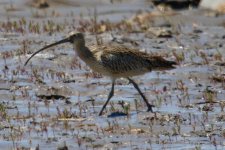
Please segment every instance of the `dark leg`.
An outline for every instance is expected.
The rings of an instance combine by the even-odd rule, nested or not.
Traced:
[[[141,91],[138,86],[132,79],[128,78],[126,79],[128,79],[130,83],[132,83],[135,88],[139,93],[145,102],[148,108],[147,112],[148,111],[149,111],[153,112],[152,107],[153,105],[150,104],[144,95]]]
[[[101,110],[99,114],[99,116],[101,116],[103,112],[103,111],[112,97],[113,97],[114,93],[114,88],[115,80],[113,80],[112,83],[112,87],[110,93],[109,93],[107,101],[106,101]]]

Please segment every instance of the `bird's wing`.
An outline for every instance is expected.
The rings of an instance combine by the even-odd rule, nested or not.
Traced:
[[[98,57],[104,67],[105,67],[116,73],[117,71],[118,73],[125,72],[142,70],[146,70],[146,69],[150,71],[149,64],[148,60],[144,57],[140,51],[132,49],[129,49],[125,47],[116,46],[112,47],[106,46],[105,48],[104,46],[101,52],[99,52]]]
[[[99,63],[106,68],[115,73],[122,73],[131,71],[132,72],[145,72],[153,70],[160,70],[171,69],[175,67],[172,65],[176,65],[176,62],[172,61],[165,60],[163,57],[156,55],[149,54],[144,52],[142,52],[136,49],[132,49],[122,46],[106,45],[103,45],[95,47],[92,48],[92,51],[95,56],[95,57]]]

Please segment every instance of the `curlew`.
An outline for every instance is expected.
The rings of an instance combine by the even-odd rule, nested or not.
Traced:
[[[132,76],[141,75],[145,73],[150,72],[153,70],[161,70],[172,69],[177,62],[166,60],[160,56],[153,55],[143,52],[139,51],[136,49],[132,49],[122,46],[114,45],[100,45],[88,46],[90,47],[85,46],[85,40],[83,34],[79,33],[71,32],[68,37],[52,44],[50,44],[37,51],[30,56],[25,63],[26,66],[30,59],[38,53],[46,49],[56,45],[69,42],[69,43],[73,44],[74,49],[79,57],[94,71],[110,77],[112,81],[112,85],[111,90],[108,95],[107,101],[104,104],[99,114],[102,115],[105,108],[110,100],[114,94],[114,86],[116,78],[127,78],[130,83],[131,83],[141,96],[146,104],[148,109],[146,110],[153,112],[152,106],[148,101],[144,94],[142,92],[137,84],[131,78]]]

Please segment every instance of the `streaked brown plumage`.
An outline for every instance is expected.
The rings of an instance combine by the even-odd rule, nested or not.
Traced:
[[[68,37],[62,40],[55,43],[49,45],[37,51],[26,61],[25,66],[31,58],[38,53],[50,47],[60,44],[68,42],[72,43],[77,54],[93,71],[100,73],[107,76],[111,77],[112,81],[112,87],[107,100],[100,111],[99,115],[102,115],[103,111],[111,98],[114,94],[114,84],[116,79],[121,77],[126,78],[132,83],[135,88],[139,93],[141,95],[147,106],[149,111],[153,112],[152,106],[148,101],[137,85],[130,77],[143,74],[149,72],[153,70],[157,70],[172,69],[177,62],[172,61],[168,61],[159,56],[155,56],[148,54],[144,52],[141,52],[135,49],[131,49],[123,46],[103,45],[92,46],[86,47],[85,45],[85,41],[84,37],[82,33],[76,33],[72,32]]]

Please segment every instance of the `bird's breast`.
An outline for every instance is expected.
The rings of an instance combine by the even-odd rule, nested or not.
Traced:
[[[91,60],[87,60],[89,61],[85,61],[88,66],[95,72],[99,73],[103,75],[108,76],[112,78],[118,78],[125,77],[123,78],[134,76],[141,75],[145,73],[149,72],[149,69],[145,68],[139,68],[127,70],[120,70],[118,71],[109,67],[103,65],[101,61]]]

